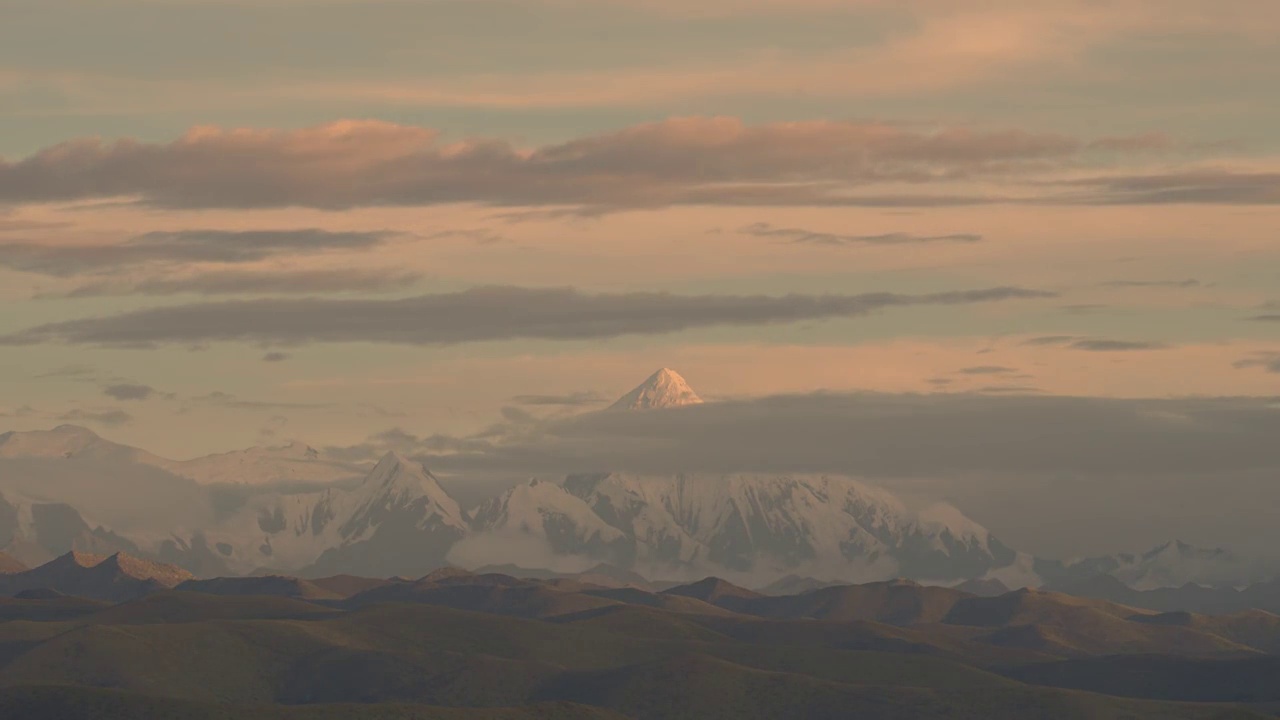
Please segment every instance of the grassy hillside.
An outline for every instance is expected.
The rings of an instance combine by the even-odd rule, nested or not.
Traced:
[[[68,687],[37,686],[0,689],[0,716],[9,720],[623,720],[625,716],[603,709],[563,703],[547,703],[515,708],[446,708],[387,704],[373,705],[309,705],[304,707],[223,705],[145,696],[108,690]]]
[[[1163,700],[1264,702],[1280,698],[1270,687],[1280,659],[1262,651],[1276,642],[1274,616],[1170,617],[1049,593],[987,599],[893,583],[862,590],[824,590],[768,606],[768,618],[761,598],[718,583],[705,583],[662,595],[636,590],[606,591],[579,583],[542,583],[491,576],[460,576],[413,582],[374,584],[344,601],[328,590],[309,600],[298,597],[293,583],[218,583],[217,592],[266,589],[281,594],[247,595],[165,591],[113,606],[54,597],[9,602],[12,620],[0,620],[0,717],[7,718],[495,718],[632,718],[636,720],[822,718],[1126,718],[1132,720],[1264,717],[1226,705],[1171,703]]]

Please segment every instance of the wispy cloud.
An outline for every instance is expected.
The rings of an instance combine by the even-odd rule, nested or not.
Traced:
[[[679,295],[649,292],[591,295],[572,289],[534,289],[514,287],[484,287],[461,292],[391,300],[297,299],[265,299],[170,306],[41,325],[0,338],[0,344],[23,345],[52,342],[129,347],[149,346],[160,343],[198,344],[219,341],[240,341],[282,345],[318,342],[374,342],[422,345],[520,339],[575,340],[633,335],[658,335],[701,327],[762,325],[858,316],[897,307],[967,304],[1054,297],[1054,293],[1013,287],[1003,287],[916,295],[885,293],[850,295]]]
[[[92,273],[112,272],[142,265],[204,262],[229,264],[254,262],[280,255],[292,255],[337,250],[367,249],[383,242],[392,235],[386,232],[338,232],[314,229],[283,231],[245,231],[191,230],[175,232],[154,232],[134,237],[122,243],[85,245],[34,243],[0,243],[0,265],[17,270],[61,277]],[[0,161],[0,178],[5,174],[6,167]]]
[[[1034,337],[1023,340],[1020,344],[1024,346],[1047,346],[1064,345],[1072,342],[1076,340],[1076,336],[1064,335],[1048,335]]]
[[[149,399],[156,392],[155,389],[147,385],[131,383],[120,383],[103,387],[103,394],[114,399],[121,401],[141,401]]]
[[[1016,374],[1018,369],[1000,366],[975,366],[961,369],[957,373],[967,375],[993,375]]]
[[[1234,363],[1234,367],[1238,369],[1249,369],[1258,368],[1267,372],[1280,374],[1280,353],[1262,352],[1248,358],[1243,359]]]
[[[779,228],[763,222],[758,222],[741,228],[738,232],[758,237],[771,238],[791,244],[808,244],[834,246],[865,245],[913,245],[939,243],[972,243],[981,241],[983,236],[974,234],[920,235],[901,232],[865,235],[828,233],[798,228]]]
[[[187,399],[188,406],[213,406],[246,410],[277,410],[300,409],[315,409],[333,407],[327,403],[302,403],[249,400],[242,399],[232,394],[220,391],[216,391]]]
[[[1019,344],[1023,346],[1059,346],[1074,350],[1093,352],[1115,352],[1170,349],[1170,345],[1161,342],[1124,340],[1101,338],[1084,338],[1068,335],[1049,335],[1034,337],[1024,340]]]
[[[59,415],[57,419],[64,422],[88,422],[108,426],[119,426],[133,422],[133,416],[127,412],[119,409],[112,409],[97,411],[76,409]]]
[[[269,295],[357,292],[383,292],[408,288],[419,282],[424,275],[414,271],[346,268],[325,270],[236,270],[201,272],[179,276],[169,274],[136,281],[115,279],[82,284],[62,292],[38,294],[39,298],[58,297],[73,298],[130,295],[166,296],[179,294],[224,295],[244,294]]]
[[[82,379],[93,376],[97,373],[97,369],[92,366],[81,364],[76,364],[59,367],[36,376],[37,379]]]
[[[575,407],[602,404],[610,400],[599,393],[588,391],[581,391],[562,395],[521,395],[511,398],[512,402],[522,405],[537,406],[568,406]]]
[[[1143,341],[1132,341],[1105,339],[1084,339],[1070,343],[1069,347],[1073,349],[1094,352],[1118,352],[1169,349],[1169,345],[1164,343]]]
[[[1197,279],[1183,279],[1181,280],[1114,280],[1098,283],[1101,287],[1122,288],[1189,288],[1198,287],[1202,284]]]
[[[1209,169],[1205,170],[1180,170],[1142,175],[1104,176],[1067,181],[1059,184],[1080,189],[1077,193],[1057,197],[1056,202],[1096,205],[1122,205],[1202,204],[1241,205],[1269,205],[1280,204],[1280,172]]]

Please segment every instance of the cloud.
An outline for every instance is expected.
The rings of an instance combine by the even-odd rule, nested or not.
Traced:
[[[133,416],[122,410],[114,409],[99,411],[89,411],[76,409],[60,415],[57,419],[64,422],[89,422],[107,426],[118,426],[127,424],[133,421]]]
[[[536,406],[563,406],[578,407],[604,403],[610,400],[597,392],[587,391],[581,391],[562,395],[522,395],[511,398],[512,402],[523,405]]]
[[[834,246],[865,245],[913,245],[939,243],[974,243],[982,240],[982,236],[975,234],[956,234],[924,236],[898,232],[893,233],[866,235],[850,235],[821,232],[797,228],[778,228],[762,221],[741,228],[739,232],[757,237],[772,238],[791,244],[808,244]]]
[[[62,222],[40,221],[16,219],[11,219],[7,217],[8,213],[4,209],[0,209],[0,233],[19,232],[34,230],[42,230],[62,228],[70,225],[70,223]]]
[[[386,232],[335,232],[316,229],[258,231],[191,230],[172,232],[154,232],[134,237],[122,243],[105,245],[55,245],[39,243],[0,243],[0,265],[11,269],[59,277],[108,272],[150,264],[174,264],[200,262],[223,263],[249,263],[277,256],[340,250],[368,249],[385,241],[392,235]],[[5,165],[0,161],[0,179],[5,176]]]
[[[1060,309],[1064,312],[1076,315],[1082,315],[1094,313],[1112,307],[1106,304],[1090,303],[1084,303],[1082,304],[1074,304],[1062,306]]]
[[[1219,170],[1182,170],[1158,174],[1115,176],[1079,179],[1057,183],[1061,185],[1083,188],[1082,193],[1058,198],[1059,202],[1081,204],[1114,205],[1194,204],[1253,205],[1270,205],[1280,203],[1280,173]]]
[[[981,394],[1016,394],[1020,395],[1031,394],[1039,394],[1044,392],[1042,389],[1032,386],[996,385],[976,388],[973,392]]]
[[[1021,342],[1020,345],[1027,346],[1043,346],[1064,345],[1076,340],[1076,336],[1060,335],[1050,335],[1048,336],[1039,336],[1027,339]]]
[[[502,469],[557,473],[606,469],[641,472],[839,472],[876,477],[954,477],[991,472],[1006,473],[1162,474],[1280,469],[1280,454],[1273,440],[1280,431],[1280,412],[1273,398],[1122,399],[1054,396],[991,397],[977,394],[929,394],[820,393],[735,400],[642,413],[597,412],[541,422],[536,432],[515,439],[435,438],[429,447],[400,447],[427,456],[433,467]]]
[[[633,126],[618,131],[525,150],[496,139],[476,139],[443,145],[436,130],[376,121],[344,121],[298,130],[234,130],[200,127],[169,143],[83,138],[49,147],[19,161],[0,161],[0,202],[43,202],[122,197],[166,207],[253,208],[297,206],[338,209],[360,206],[423,205],[464,202],[511,206],[560,205],[611,208],[657,207],[678,204],[825,204],[986,202],[988,197],[902,196],[855,198],[848,190],[875,183],[925,184],[1043,170],[1047,162],[1076,164],[1103,145],[1109,149],[1125,144],[1119,139],[1083,140],[1068,135],[949,127],[928,130],[884,123],[809,121],[749,126],[732,117],[685,117]],[[216,252],[205,243],[195,243],[202,253]],[[70,261],[64,257],[50,264],[55,270]],[[145,243],[133,253],[157,252]]]
[[[282,352],[268,352],[262,356],[262,362],[275,363],[287,361],[291,356],[290,354]]]
[[[1145,341],[1132,341],[1108,339],[1087,338],[1065,335],[1052,335],[1029,338],[1018,344],[1024,346],[1061,346],[1076,350],[1092,352],[1113,352],[1168,349],[1172,346],[1165,343]]]
[[[1260,368],[1267,372],[1280,374],[1280,353],[1275,353],[1266,352],[1262,353],[1258,353],[1253,357],[1247,358],[1234,363],[1234,367],[1238,369]]]
[[[97,370],[92,366],[80,364],[69,365],[54,369],[34,377],[41,379],[70,378],[81,379],[96,374]]]
[[[1085,339],[1073,342],[1068,346],[1072,349],[1094,352],[1117,352],[1167,349],[1171,346],[1164,343],[1140,341],[1128,341],[1104,339]]]
[[[440,231],[424,235],[423,239],[429,240],[440,239],[465,239],[481,245],[490,245],[508,242],[508,238],[500,233],[489,229],[481,228],[477,229],[464,229]]]
[[[1275,322],[1280,323],[1280,314],[1265,314],[1261,315],[1257,315],[1249,318],[1249,320],[1256,322]]]
[[[588,294],[570,288],[534,289],[493,285],[460,292],[387,300],[323,299],[262,299],[168,306],[41,325],[0,338],[0,344],[25,345],[52,342],[124,347],[142,347],[165,343],[197,344],[221,341],[291,344],[319,342],[372,342],[425,345],[521,339],[577,340],[672,333],[699,327],[763,325],[822,319],[858,317],[889,308],[928,305],[953,305],[1053,297],[1054,293],[1011,287],[912,295],[883,292],[854,295],[677,295],[660,292]]]
[[[269,270],[204,272],[178,277],[169,274],[135,282],[116,280],[87,283],[60,294],[43,294],[38,297],[89,297],[123,295],[141,295],[164,296],[179,294],[299,294],[353,292],[376,292],[407,288],[419,282],[423,276],[419,272],[388,270],[335,269],[331,270],[299,270],[273,271]]]
[[[1115,280],[1098,283],[1101,287],[1124,288],[1187,288],[1198,287],[1202,284],[1197,279],[1185,279],[1181,280],[1156,280],[1152,281],[1134,280]]]
[[[334,407],[328,403],[299,403],[246,400],[241,399],[232,394],[220,391],[216,391],[200,396],[192,397],[187,401],[191,404],[238,409],[255,410],[275,409],[279,410],[296,409],[316,409]]]
[[[154,388],[146,385],[127,383],[122,383],[108,386],[103,389],[103,394],[114,399],[121,401],[141,401],[150,398],[155,392]]]
[[[968,375],[986,375],[1009,374],[1017,373],[1017,369],[1001,366],[975,366],[961,369],[957,373]]]

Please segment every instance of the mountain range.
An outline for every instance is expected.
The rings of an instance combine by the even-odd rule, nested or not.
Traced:
[[[713,574],[756,587],[784,583],[793,589],[898,578],[972,587],[1074,586],[1102,575],[1138,592],[1187,585],[1243,585],[1272,579],[1271,569],[1220,550],[1203,550],[1173,541],[1148,552],[1062,561],[1021,554],[950,504],[913,509],[884,488],[846,476],[794,474],[701,474],[643,475],[613,471],[530,480],[464,509],[419,462],[391,451],[372,467],[334,461],[302,443],[175,461],[111,442],[82,427],[62,426],[50,431],[0,434],[0,549],[31,566],[71,551],[109,556],[119,552],[174,564],[202,577],[280,573],[312,577],[347,575],[419,577],[447,564],[471,567],[511,565],[565,575],[605,566],[652,579],[688,580]],[[676,411],[703,402],[678,372],[663,368],[602,413]]]

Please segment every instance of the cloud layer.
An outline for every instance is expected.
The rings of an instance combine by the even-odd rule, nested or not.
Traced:
[[[918,235],[900,232],[868,235],[830,233],[797,228],[776,227],[768,223],[758,222],[741,228],[739,232],[753,236],[774,239],[785,243],[836,246],[871,245],[913,245],[939,243],[973,243],[983,240],[981,235],[966,233],[939,235]]]
[[[310,228],[294,230],[227,231],[198,229],[175,232],[153,232],[137,236],[122,243],[85,245],[13,242],[0,244],[0,266],[22,271],[60,277],[98,273],[107,273],[150,264],[176,264],[206,262],[227,264],[255,262],[269,258],[327,251],[369,249],[387,240],[392,234],[385,232],[345,232]]]
[[[491,138],[445,144],[435,130],[376,121],[343,121],[297,131],[199,128],[168,144],[78,138],[14,162],[0,162],[0,202],[45,202],[128,196],[158,206],[242,208],[301,206],[335,209],[366,206],[469,202],[499,205],[559,205],[627,208],[688,204],[920,204],[985,202],[990,198],[903,195],[901,187],[887,197],[851,196],[851,190],[873,184],[913,186],[1023,174],[1102,155],[1150,151],[1154,145],[1147,136],[1083,139],[1061,134],[951,127],[928,129],[882,123],[807,121],[750,126],[732,117],[686,117],[633,126],[622,130],[529,149]]]
[[[276,344],[323,342],[374,342],[425,345],[514,339],[579,340],[635,334],[662,334],[718,325],[760,325],[840,317],[855,317],[890,308],[925,305],[952,305],[1052,297],[1054,293],[1011,287],[914,295],[881,292],[853,295],[712,295],[690,296],[650,292],[590,295],[571,289],[534,289],[494,286],[447,294],[427,295],[395,300],[267,299],[171,306],[41,325],[0,338],[0,344],[25,345],[49,342],[134,347],[168,343],[196,343],[236,341]]]
[[[408,288],[420,281],[423,275],[415,271],[344,268],[324,270],[232,270],[201,272],[182,275],[167,274],[140,280],[116,279],[85,283],[59,293],[44,293],[40,297],[61,297],[74,298],[125,295],[167,296],[181,294],[222,295],[245,294],[272,295],[356,292],[379,292]]]
[[[439,436],[419,441],[406,435],[380,438],[399,440],[401,449],[432,455],[436,467],[491,467],[556,473],[611,469],[642,472],[708,471],[839,472],[878,477],[952,477],[988,473],[1012,474],[1025,473],[1138,474],[1145,475],[1280,470],[1280,452],[1273,440],[1280,427],[1280,402],[1266,398],[1125,399],[1052,396],[985,397],[974,394],[862,394],[819,393],[727,401],[642,413],[594,412],[530,425],[517,424],[483,438],[458,438],[452,444]]]

